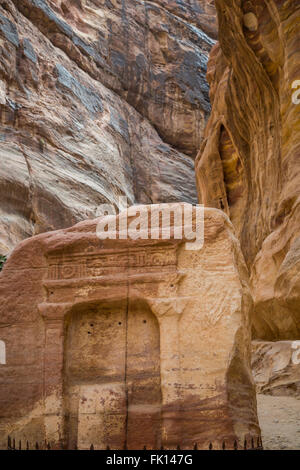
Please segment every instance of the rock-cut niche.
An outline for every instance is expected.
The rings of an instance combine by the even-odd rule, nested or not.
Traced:
[[[161,444],[161,410],[160,347],[159,324],[146,303],[141,301],[131,302],[124,301],[76,307],[67,316],[65,322],[64,380],[65,436],[69,448],[89,448],[92,443],[97,448],[104,449],[108,446],[113,449],[121,449],[125,446],[130,449],[146,448],[158,448]]]

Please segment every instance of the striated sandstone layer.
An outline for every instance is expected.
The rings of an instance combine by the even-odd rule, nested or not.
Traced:
[[[0,254],[6,254],[22,239],[45,231],[68,227],[81,220],[95,217],[98,205],[106,201],[118,204],[118,195],[127,195],[129,204],[184,201],[196,202],[193,159],[199,147],[210,108],[207,83],[205,78],[208,54],[216,36],[215,13],[213,2],[189,0],[185,2],[98,0],[0,0]]]
[[[264,450],[300,450],[300,445],[299,421],[300,411],[300,400],[293,397],[270,396],[259,394],[257,399],[259,418],[264,446]]]
[[[0,366],[1,447],[6,446],[7,433],[18,441],[49,442],[53,448],[60,443],[67,448],[89,448],[92,442],[96,448],[119,448],[139,449],[146,445],[148,449],[171,448],[208,448],[210,442],[215,449],[233,448],[235,440],[240,446],[261,434],[257,420],[255,388],[251,372],[250,318],[252,301],[248,285],[247,269],[229,220],[221,211],[206,208],[204,216],[205,237],[203,249],[187,250],[186,239],[174,239],[174,229],[179,225],[174,213],[183,209],[183,203],[171,206],[171,239],[163,239],[161,235],[155,239],[119,239],[123,233],[119,223],[129,222],[137,225],[136,215],[150,211],[150,206],[139,206],[138,214],[121,213],[117,220],[117,239],[99,240],[96,235],[97,224],[112,221],[111,216],[83,222],[69,229],[41,234],[23,242],[14,250],[0,275],[0,318],[1,340],[6,346],[6,363]],[[152,227],[161,227],[153,222]]]
[[[281,396],[289,396],[300,397],[300,341],[279,341],[273,342],[253,341],[252,350],[252,367],[254,378],[258,392],[266,395]]]
[[[300,3],[296,1],[270,0],[215,0],[219,21],[219,44],[215,46],[211,54],[208,70],[212,111],[205,133],[205,138],[196,162],[196,170],[200,200],[209,206],[221,208],[229,215],[235,227],[248,266],[251,272],[251,284],[255,305],[253,320],[253,336],[266,340],[294,340],[300,338],[300,146],[299,93],[295,88],[300,78]]]

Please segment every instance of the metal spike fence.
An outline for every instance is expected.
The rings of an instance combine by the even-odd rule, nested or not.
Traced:
[[[261,437],[253,438],[249,439],[245,438],[242,446],[237,440],[230,442],[224,440],[220,446],[214,447],[213,443],[209,443],[207,450],[263,450],[263,446]],[[57,446],[51,447],[50,443],[46,441],[42,443],[40,442],[30,443],[29,441],[23,442],[20,439],[17,446],[15,438],[8,436],[7,443],[7,450],[58,450]],[[181,451],[181,447],[178,443],[176,449],[166,449],[162,446],[159,450],[174,450]],[[72,450],[65,448],[61,442],[58,449],[63,450]],[[200,450],[196,442],[191,450]],[[122,449],[115,449],[118,450],[128,450],[126,443]],[[95,450],[93,442],[90,446],[89,450]],[[74,450],[79,450],[76,444],[73,449]],[[142,450],[147,450],[147,447],[143,445]],[[112,450],[107,445],[106,450]],[[148,449],[153,451],[154,449]]]

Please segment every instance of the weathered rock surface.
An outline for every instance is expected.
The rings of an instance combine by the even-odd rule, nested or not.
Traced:
[[[216,36],[215,13],[212,1],[162,2],[103,0],[84,1],[38,0],[0,0],[0,111],[1,117],[0,140],[0,253],[5,254],[21,240],[29,236],[53,229],[64,228],[84,219],[95,217],[97,205],[107,201],[116,203],[120,194],[127,195],[130,204],[135,202],[146,203],[185,201],[196,202],[193,158],[199,147],[210,108],[207,83],[205,77],[208,54]]]
[[[213,49],[208,69],[208,77],[211,88],[212,113],[205,132],[205,138],[197,159],[196,168],[200,200],[209,206],[222,208],[231,218],[241,243],[242,250],[251,273],[251,284],[255,305],[253,320],[253,337],[269,340],[300,339],[300,173],[299,104],[295,87],[300,77],[300,2],[275,0],[268,2],[257,0],[216,0],[219,22],[219,44]]]
[[[267,395],[282,396],[289,396],[300,397],[300,341],[282,341],[272,342],[254,341],[252,347],[252,369],[257,388],[258,393],[262,393]]]
[[[260,432],[257,420],[255,388],[251,373],[250,317],[252,306],[246,267],[230,221],[221,211],[206,208],[204,217],[205,231],[204,247],[199,250],[186,250],[185,239],[120,239],[121,227],[116,240],[99,240],[96,235],[97,224],[111,220],[111,216],[83,222],[69,229],[42,234],[20,243],[11,255],[0,276],[0,338],[6,345],[6,364],[0,365],[1,446],[5,446],[7,433],[17,439],[42,442],[46,439],[54,447],[60,441],[68,447],[89,448],[92,442],[96,448],[143,448],[177,448],[192,448],[196,442],[199,448],[208,448],[210,442],[220,450],[224,441],[227,448],[233,448],[235,439],[242,447],[245,439],[257,438]],[[136,217],[123,212],[117,220],[136,224]],[[172,234],[178,220],[174,216],[170,225]],[[141,206],[138,211],[148,211],[151,206]],[[173,210],[181,210],[183,205],[175,204]]]

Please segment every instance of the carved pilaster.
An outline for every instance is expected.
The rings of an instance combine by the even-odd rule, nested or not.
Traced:
[[[64,317],[70,307],[68,304],[40,304],[39,309],[41,314],[45,320],[45,338],[44,357],[43,378],[44,388],[43,392],[44,398],[44,413],[45,439],[52,444],[60,442],[64,440],[64,422],[63,399],[63,377],[64,355]]]

